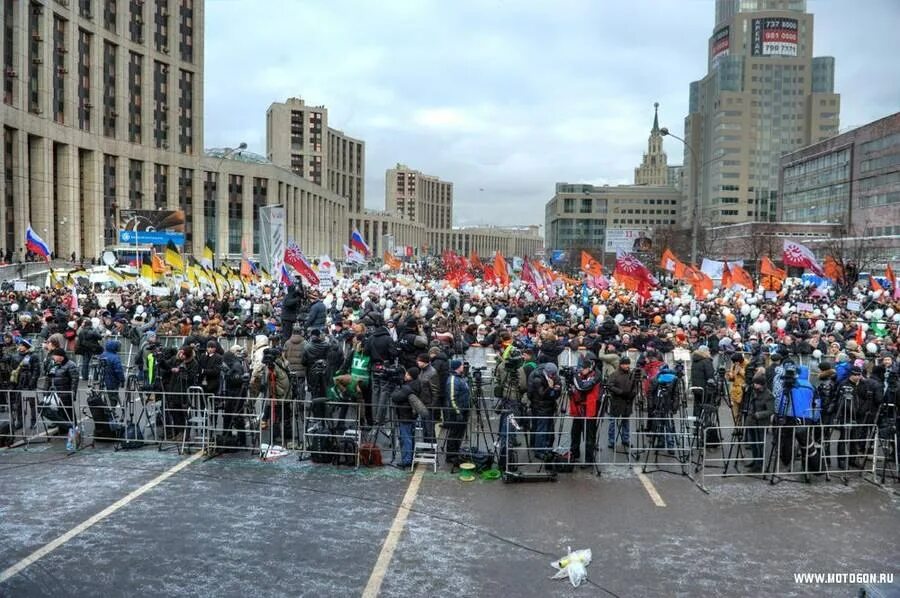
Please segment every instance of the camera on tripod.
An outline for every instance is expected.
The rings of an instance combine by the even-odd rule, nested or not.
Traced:
[[[782,382],[783,386],[786,390],[792,388],[796,385],[798,376],[796,368],[792,364],[785,366],[782,376]]]
[[[375,377],[382,379],[392,384],[399,385],[403,384],[405,369],[399,366],[391,366],[385,365],[384,367],[376,369],[373,372]]]
[[[566,381],[566,383],[570,385],[573,383],[575,374],[575,366],[563,366],[559,368],[559,374],[562,379]]]
[[[274,368],[277,361],[281,356],[282,353],[280,348],[274,347],[269,347],[264,349],[261,359],[261,363],[265,365],[269,368]]]

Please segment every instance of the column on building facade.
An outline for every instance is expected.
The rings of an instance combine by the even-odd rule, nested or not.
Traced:
[[[253,245],[254,228],[253,209],[253,188],[255,181],[253,176],[247,175],[244,179],[242,187],[242,196],[241,245],[241,252],[252,253]]]
[[[206,224],[204,209],[204,189],[205,171],[201,168],[193,170],[193,175],[191,183],[192,187],[192,214],[186,215],[186,218],[192,218],[192,242],[190,248],[186,247],[185,250],[191,252],[194,257],[202,256],[203,250],[207,239]]]
[[[295,222],[294,229],[289,236],[298,242],[302,242],[305,236],[306,232],[305,230],[308,217],[307,214],[307,191],[304,189],[300,189],[300,198],[297,211],[295,215]]]
[[[155,199],[155,189],[154,185],[155,177],[155,168],[156,164],[152,161],[142,161],[141,170],[141,189],[140,208],[146,210],[151,210],[155,209],[154,203]]]
[[[99,257],[104,249],[103,223],[104,219],[103,198],[103,154],[99,151],[88,151],[83,153],[83,171],[84,175],[81,181],[83,201],[81,205],[83,216],[83,230],[81,236],[75,238],[83,238],[82,247],[78,254],[86,259],[91,259]]]
[[[55,50],[53,42],[53,10],[48,6],[43,6],[40,22],[40,34],[43,40],[40,44],[39,54],[42,61],[39,76],[39,101],[38,105],[44,116],[52,122],[53,118],[53,107],[52,103],[53,93],[53,54]],[[28,77],[27,69],[23,69],[22,77]],[[29,38],[29,45],[23,46],[30,55],[28,49],[31,42]],[[25,108],[29,109],[26,103]]]
[[[217,216],[215,220],[217,228],[215,232],[216,238],[215,251],[217,259],[224,259],[229,252],[228,237],[229,229],[228,200],[229,175],[226,169],[220,169],[217,174],[216,193],[216,204]]]
[[[54,218],[52,200],[52,159],[53,145],[52,140],[42,137],[32,137],[30,145],[29,162],[31,169],[29,180],[30,222],[33,228],[55,252],[52,223]]]
[[[57,242],[54,251],[59,255],[67,259],[74,250],[77,255],[81,253],[79,243],[81,236],[81,208],[80,204],[81,184],[80,178],[78,148],[71,144],[59,144],[57,148],[57,211],[54,222],[58,236]]]

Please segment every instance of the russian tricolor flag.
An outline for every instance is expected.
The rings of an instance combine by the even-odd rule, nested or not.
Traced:
[[[291,286],[293,283],[287,269],[286,265],[283,263],[281,267],[281,283],[287,286]]]
[[[26,231],[26,249],[45,258],[49,263],[51,251],[47,243],[36,234],[29,224]]]
[[[370,247],[368,246],[363,237],[356,227],[354,228],[350,238],[350,246],[365,255],[367,255],[371,253]]]

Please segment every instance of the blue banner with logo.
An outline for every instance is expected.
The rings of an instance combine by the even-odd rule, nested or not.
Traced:
[[[567,260],[567,250],[552,250],[551,255],[551,264],[559,264]]]
[[[170,240],[176,245],[184,245],[185,241],[185,234],[179,232],[149,231],[119,230],[119,241],[121,244],[154,245],[166,245]]]

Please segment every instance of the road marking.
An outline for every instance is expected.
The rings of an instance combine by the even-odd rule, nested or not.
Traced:
[[[414,473],[388,534],[385,540],[378,558],[362,595],[363,598],[375,598],[378,594],[403,530],[411,508],[418,492],[424,473],[424,468],[419,466]]]
[[[0,573],[0,583],[7,581],[29,566],[52,552],[70,540],[111,515],[156,486],[204,456],[203,452],[198,452],[182,461],[160,475],[75,527]]]
[[[638,471],[637,476],[657,507],[666,507],[666,505],[650,478],[645,474]]]

